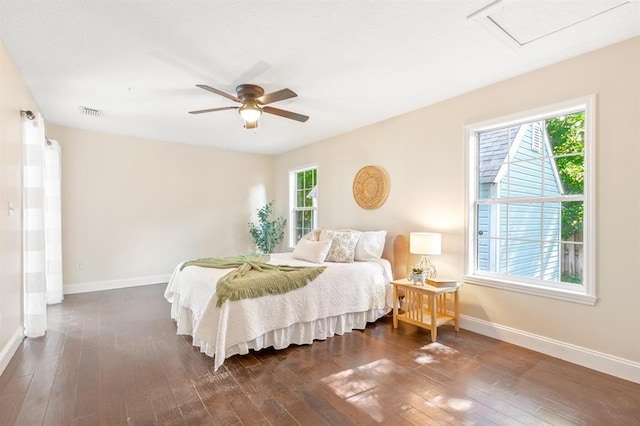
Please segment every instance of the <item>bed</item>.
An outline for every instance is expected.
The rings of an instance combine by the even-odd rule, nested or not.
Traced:
[[[388,234],[385,238],[382,257],[363,262],[343,263],[324,262],[325,270],[316,278],[303,287],[286,293],[239,300],[228,300],[217,307],[216,286],[219,279],[230,270],[192,266],[181,268],[182,264],[177,266],[163,295],[171,304],[171,317],[177,322],[177,334],[192,336],[194,346],[199,347],[201,352],[214,358],[214,370],[218,369],[228,357],[270,347],[282,349],[294,344],[310,344],[315,340],[323,340],[334,335],[341,335],[356,329],[364,329],[367,323],[375,321],[389,312],[392,306],[392,291],[389,281],[406,276],[406,265],[408,253],[407,242],[405,236]],[[276,265],[305,266],[320,266],[313,263],[293,258],[291,253],[273,253],[268,263]]]

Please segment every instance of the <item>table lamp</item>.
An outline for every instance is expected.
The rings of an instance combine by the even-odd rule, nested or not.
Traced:
[[[426,278],[436,278],[437,274],[436,267],[429,259],[429,255],[441,255],[441,234],[437,233],[417,232],[412,232],[410,235],[410,253],[415,254],[422,255],[420,262],[415,266],[423,268]]]

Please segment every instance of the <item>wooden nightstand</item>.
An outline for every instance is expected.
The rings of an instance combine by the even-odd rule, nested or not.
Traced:
[[[459,283],[455,286],[445,287],[435,287],[428,285],[415,285],[407,279],[392,280],[394,301],[393,312],[393,327],[398,328],[398,321],[406,322],[430,330],[432,342],[436,342],[437,334],[437,327],[453,320],[456,332],[459,331],[459,301],[458,290],[463,285]],[[403,314],[398,312],[398,295],[400,289],[405,293],[403,306],[404,310]],[[448,299],[447,295],[453,295],[453,303]]]

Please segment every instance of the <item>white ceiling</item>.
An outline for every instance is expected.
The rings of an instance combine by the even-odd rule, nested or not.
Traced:
[[[52,0],[46,1],[0,0],[0,39],[19,69],[48,123],[84,129],[249,152],[277,154],[432,104],[438,101],[629,38],[640,35],[640,5],[637,0],[348,0],[265,1],[163,0]],[[312,117],[304,124],[265,113],[257,130],[245,130],[236,110],[192,115],[187,111],[238,104],[194,86],[203,83],[231,93],[238,83],[259,84],[269,92],[289,87],[299,96],[272,105]],[[79,105],[102,110],[100,118],[80,114]]]

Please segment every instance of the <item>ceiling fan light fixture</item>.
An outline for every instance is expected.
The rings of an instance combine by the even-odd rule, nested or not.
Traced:
[[[278,116],[304,123],[310,118],[305,115],[272,107],[270,104],[295,97],[298,95],[290,89],[283,89],[266,94],[264,94],[264,89],[260,86],[249,84],[243,84],[236,87],[237,97],[207,85],[195,85],[200,88],[229,99],[243,105],[239,107],[235,106],[203,109],[194,111],[189,111],[190,114],[199,114],[233,109],[237,109],[244,122],[245,129],[254,129],[258,127],[258,122],[263,112],[269,114]]]
[[[262,111],[255,103],[247,102],[243,106],[239,108],[239,113],[245,122],[245,123],[250,122],[257,122],[261,115]]]
[[[244,128],[248,130],[252,129],[256,129],[258,126],[258,122],[257,120],[255,121],[245,121],[244,124]]]

